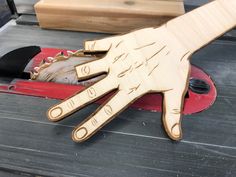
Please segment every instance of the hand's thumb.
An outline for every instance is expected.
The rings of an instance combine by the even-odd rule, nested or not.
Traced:
[[[167,134],[172,140],[179,140],[183,137],[182,136],[181,120],[182,106],[184,101],[184,97],[185,93],[183,90],[183,92],[175,90],[171,90],[164,93],[163,106],[163,113],[162,118],[164,127]]]

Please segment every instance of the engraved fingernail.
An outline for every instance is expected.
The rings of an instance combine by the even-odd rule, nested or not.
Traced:
[[[77,139],[83,139],[87,134],[88,133],[86,128],[84,127],[83,127],[79,129],[75,132],[74,136],[75,134],[76,138]]]
[[[110,105],[106,105],[104,108],[105,113],[109,116],[110,115],[111,115],[113,111],[111,106]]]
[[[87,93],[90,98],[94,98],[96,96],[96,92],[94,88],[92,87],[91,87],[87,89]]]
[[[81,73],[84,75],[88,75],[90,72],[90,67],[89,66],[85,66],[81,68]]]
[[[50,116],[51,118],[55,118],[59,117],[62,113],[63,112],[61,108],[59,107],[57,107],[53,109],[50,111]]]
[[[180,136],[180,129],[178,125],[177,124],[174,128],[173,126],[172,132],[174,136]]]

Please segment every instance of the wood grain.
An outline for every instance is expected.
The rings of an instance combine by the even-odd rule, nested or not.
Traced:
[[[183,45],[191,51],[194,52],[206,45],[213,40],[223,35],[223,34],[236,26],[236,1],[232,0],[217,0],[196,9],[184,15],[174,19],[168,22],[167,25],[168,29],[172,32],[177,39],[181,41]]]
[[[163,23],[176,16],[184,14],[184,6],[183,1],[169,0],[165,1],[153,0],[148,1],[144,0],[136,0],[132,1],[120,0],[112,1],[102,0],[98,1],[94,0],[72,0],[68,1],[62,0],[54,1],[50,0],[46,0],[36,3],[35,8],[36,12],[39,23],[42,28],[59,29],[69,30],[84,31],[90,31],[112,33],[121,33],[140,28],[151,26],[157,26]]]

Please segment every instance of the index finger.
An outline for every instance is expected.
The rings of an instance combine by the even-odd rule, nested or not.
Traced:
[[[115,44],[118,40],[122,40],[120,38],[120,36],[117,36],[113,37],[108,37],[103,39],[95,40],[91,40],[91,41],[89,40],[84,42],[84,48],[85,52],[95,52],[104,51],[108,51],[110,47],[114,42]]]

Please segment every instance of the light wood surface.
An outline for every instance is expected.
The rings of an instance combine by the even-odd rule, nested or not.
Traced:
[[[76,68],[79,80],[86,79],[102,73],[107,73],[107,77],[89,87],[78,94],[49,109],[48,114],[48,118],[53,121],[58,121],[71,114],[79,109],[112,91],[117,90],[116,94],[114,95],[96,111],[73,130],[72,137],[74,141],[79,142],[86,140],[134,101],[145,94],[151,92],[162,92],[164,95],[162,120],[166,131],[170,138],[174,140],[179,140],[182,138],[181,117],[182,107],[188,84],[190,68],[189,57],[197,50],[232,28],[236,25],[236,1],[232,0],[228,1],[222,0],[217,0],[175,19],[158,28],[147,28],[139,30],[123,35],[92,41],[85,41],[84,50],[89,53],[94,53],[104,51],[108,51],[107,55],[101,59],[79,65]],[[205,21],[211,22],[211,26],[208,25]],[[202,16],[207,12],[208,16]]]
[[[56,0],[58,1],[50,0],[42,0],[35,5],[36,14],[40,25],[42,28],[61,29],[67,30],[86,31],[100,32],[115,33],[122,33],[130,31],[138,28],[142,28],[152,26],[158,26],[176,16],[182,15],[184,12],[184,5],[182,0],[168,0],[164,1],[158,0],[132,0],[134,1],[118,0],[113,1],[107,0],[68,0]]]
[[[216,0],[204,6],[190,12],[186,14],[168,22],[167,25],[168,28],[181,43],[192,52],[196,51],[218,37],[219,37],[229,30],[235,27],[236,19],[236,0]]]

